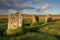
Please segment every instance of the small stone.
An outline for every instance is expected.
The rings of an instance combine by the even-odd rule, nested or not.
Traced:
[[[46,20],[47,22],[51,22],[52,21],[51,14],[47,14],[46,16]]]

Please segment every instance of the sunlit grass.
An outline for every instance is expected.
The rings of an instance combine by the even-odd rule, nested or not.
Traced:
[[[15,34],[18,34],[18,36],[16,35],[10,36],[4,36],[3,34],[7,29],[8,22],[7,19],[3,19],[3,21],[1,18],[0,23],[0,40],[58,40],[57,37],[54,36],[59,36],[60,37],[60,20],[54,20],[51,22],[47,22],[44,20],[40,20],[39,23],[32,23],[32,21],[30,20],[27,21],[26,19],[23,24],[22,31],[20,34],[17,33]],[[15,30],[16,31],[12,30],[12,32],[16,33],[14,32],[21,32],[17,30],[19,29]],[[51,35],[52,35],[52,36],[51,37]],[[60,39],[60,38],[59,38],[59,39]]]

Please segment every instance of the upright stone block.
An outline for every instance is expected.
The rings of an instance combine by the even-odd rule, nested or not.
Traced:
[[[18,14],[13,14],[9,15],[9,20],[8,25],[8,29],[14,29],[20,27],[22,27],[23,18],[22,15],[17,13]]]
[[[33,14],[32,15],[32,23],[35,22],[39,22],[39,17]]]
[[[8,24],[7,32],[8,36],[10,32],[11,34],[10,30],[14,30],[18,28],[21,28],[23,23],[23,18],[22,14],[18,13],[14,14],[10,14],[8,18],[9,19]]]
[[[46,20],[47,22],[51,22],[52,21],[51,14],[47,14],[46,16]]]

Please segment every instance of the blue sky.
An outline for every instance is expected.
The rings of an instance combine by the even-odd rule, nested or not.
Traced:
[[[51,13],[53,15],[60,15],[60,0],[0,0],[0,14],[7,14],[14,13],[18,11],[23,13],[26,14],[34,14],[32,13],[36,14],[39,14],[44,15],[48,13]]]

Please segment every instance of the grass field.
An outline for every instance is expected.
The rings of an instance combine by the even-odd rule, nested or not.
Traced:
[[[23,26],[21,30],[22,30],[22,32],[18,34],[18,33],[15,35],[8,36],[4,35],[4,33],[7,29],[8,19],[6,19],[2,18],[1,20],[0,18],[0,40],[60,40],[60,20],[54,20],[51,22],[45,22],[44,20],[40,20],[39,23],[33,23],[31,26],[31,22],[32,21],[28,20],[29,21],[25,20]]]

